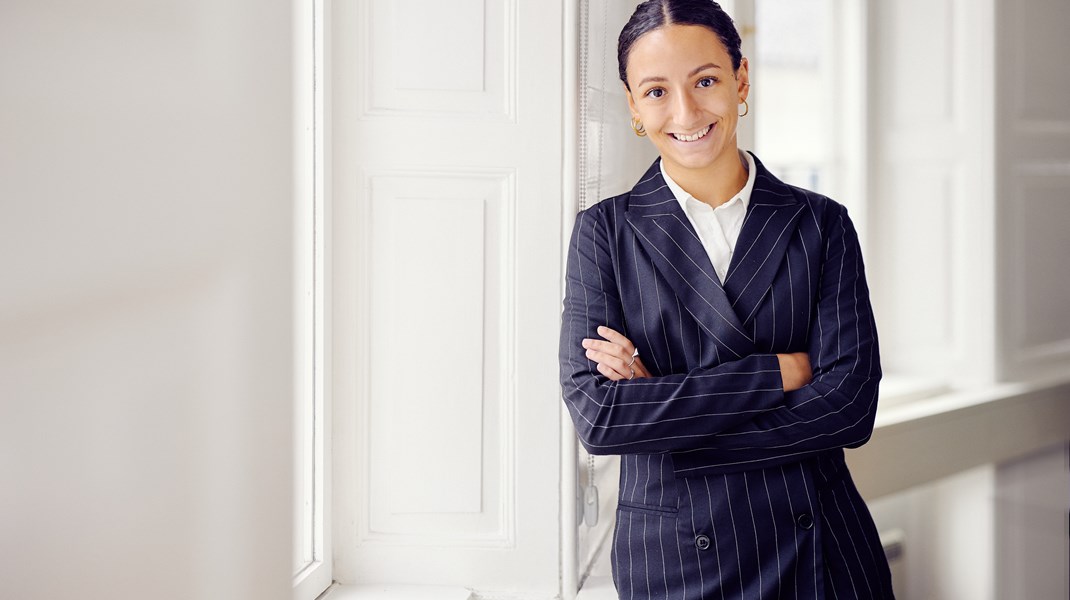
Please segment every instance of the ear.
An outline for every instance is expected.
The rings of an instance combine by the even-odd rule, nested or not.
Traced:
[[[736,77],[740,104],[741,103],[748,98],[750,89],[749,72],[749,63],[747,58],[743,56],[739,69],[737,70]]]
[[[623,85],[628,104],[632,117],[638,119],[639,117],[639,113],[636,106],[635,100],[631,91],[626,85]]]

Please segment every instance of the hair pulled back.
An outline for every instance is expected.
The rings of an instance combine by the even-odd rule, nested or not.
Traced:
[[[706,27],[716,34],[732,59],[733,71],[738,71],[742,60],[741,39],[731,18],[718,3],[711,0],[647,0],[639,4],[618,38],[618,61],[619,77],[629,90],[626,71],[629,54],[634,43],[645,34],[666,25],[694,25]]]

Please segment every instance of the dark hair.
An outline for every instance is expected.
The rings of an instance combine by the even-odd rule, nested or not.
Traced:
[[[618,66],[620,78],[628,88],[626,76],[627,60],[633,44],[642,36],[651,31],[666,25],[694,25],[706,27],[716,34],[730,55],[734,71],[738,70],[742,61],[741,39],[733,21],[717,2],[710,0],[647,0],[639,4],[618,38]]]

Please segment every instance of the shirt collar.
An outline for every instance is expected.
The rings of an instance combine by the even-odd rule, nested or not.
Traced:
[[[749,151],[740,151],[741,156],[745,158],[748,171],[748,177],[744,187],[729,200],[717,208],[726,207],[736,202],[741,203],[745,211],[748,207],[755,183],[756,175],[756,167],[754,158]],[[694,200],[700,202],[678,185],[665,171],[664,162],[660,160],[659,165],[663,179],[683,209],[688,212],[687,206],[688,200]]]

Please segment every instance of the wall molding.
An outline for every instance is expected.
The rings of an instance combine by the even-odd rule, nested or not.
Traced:
[[[399,3],[387,0],[369,0],[360,3],[361,40],[360,85],[362,92],[360,112],[363,118],[408,118],[482,120],[516,122],[517,116],[519,54],[518,49],[519,29],[517,0],[464,0],[469,9],[478,8],[483,12],[483,30],[477,42],[482,51],[477,64],[455,63],[458,78],[470,80],[474,77],[482,80],[476,85],[420,89],[398,85],[399,73],[410,79],[420,78],[422,72],[435,71],[435,77],[445,77],[443,66],[395,64],[400,59],[392,47],[395,30],[403,25],[392,18],[399,8]],[[451,55],[448,47],[442,47],[443,58],[421,55],[422,60],[462,61],[462,57]],[[444,45],[458,33],[427,23],[427,32],[442,32]],[[465,4],[441,2],[436,10],[461,10]],[[419,16],[420,10],[406,16],[405,29],[416,26],[411,20]],[[432,15],[423,15],[430,20]]]
[[[516,415],[518,398],[516,340],[519,265],[518,261],[517,188],[516,168],[434,169],[364,169],[361,174],[363,192],[358,213],[362,228],[361,272],[365,272],[359,340],[365,359],[362,391],[359,397],[358,437],[365,442],[360,462],[360,513],[356,542],[362,546],[433,546],[475,548],[511,548],[516,546]],[[375,443],[380,438],[407,434],[399,429],[383,434],[384,416],[375,411],[390,410],[391,400],[376,381],[375,355],[388,350],[389,339],[375,339],[376,324],[389,317],[385,307],[373,308],[375,289],[384,285],[383,275],[374,273],[390,267],[377,262],[376,239],[384,237],[384,215],[374,215],[376,204],[395,202],[406,204],[397,208],[401,217],[418,202],[451,204],[450,214],[442,214],[442,227],[470,229],[464,236],[482,245],[478,290],[482,304],[479,340],[472,340],[483,363],[474,376],[480,391],[462,394],[455,402],[478,402],[480,414],[457,425],[477,427],[478,431],[451,430],[445,436],[479,435],[479,456],[464,460],[457,468],[479,468],[478,483],[453,471],[448,476],[459,486],[464,479],[480,488],[468,490],[470,500],[458,507],[434,511],[434,499],[422,499],[430,508],[393,511],[383,504],[393,491],[410,491],[403,473],[377,476],[377,470],[397,459],[396,452]],[[444,339],[439,350],[447,361],[466,360],[468,353]],[[386,244],[415,245],[420,253],[435,251],[417,239],[386,240]],[[461,208],[467,206],[469,216],[478,212],[478,223],[464,223]],[[447,454],[460,451],[452,446],[440,449]],[[443,289],[442,294],[460,291]]]

